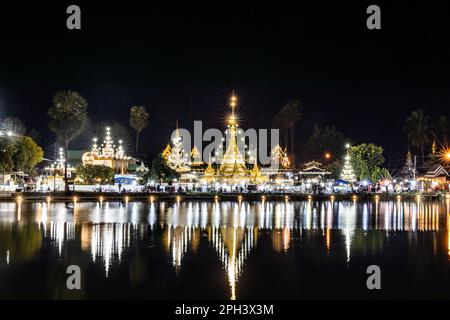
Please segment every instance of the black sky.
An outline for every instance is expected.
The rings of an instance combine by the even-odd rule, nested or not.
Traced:
[[[56,91],[66,89],[78,91],[88,99],[90,117],[94,120],[118,120],[128,127],[128,112],[131,105],[144,104],[151,115],[150,126],[142,133],[142,148],[151,155],[159,152],[164,146],[178,118],[182,127],[191,127],[194,120],[204,120],[204,127],[223,127],[222,119],[229,93],[236,89],[240,98],[240,111],[244,119],[243,127],[270,128],[274,114],[288,99],[299,99],[304,107],[304,113],[297,129],[298,145],[310,133],[314,125],[334,125],[356,142],[373,142],[384,146],[390,167],[398,165],[407,149],[406,138],[402,131],[405,119],[412,109],[423,107],[433,116],[449,115],[450,93],[450,11],[447,5],[428,1],[391,3],[355,1],[316,2],[314,6],[297,3],[225,2],[172,2],[96,1],[50,2],[0,4],[0,117],[17,116],[29,127],[38,129],[43,136],[42,144],[48,151],[55,138],[47,129],[47,110]],[[66,30],[66,6],[77,3],[82,9],[82,31]],[[382,12],[382,30],[372,31],[366,29],[366,7],[372,3],[380,5]]]

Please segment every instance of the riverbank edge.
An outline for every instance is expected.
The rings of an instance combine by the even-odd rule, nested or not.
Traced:
[[[68,195],[63,192],[49,193],[31,193],[10,192],[6,193],[0,193],[0,202],[46,202],[50,201],[55,202],[96,202],[100,201],[111,202],[138,202],[161,201],[194,201],[198,200],[203,201],[281,201],[327,200],[343,201],[356,200],[416,200],[419,198],[425,200],[437,200],[450,199],[450,193],[423,194],[417,193],[391,194],[360,193],[342,194],[323,194],[319,195],[305,194],[274,194],[252,193],[197,193],[193,194],[177,193],[170,194],[164,193],[112,193],[90,192],[73,192]]]

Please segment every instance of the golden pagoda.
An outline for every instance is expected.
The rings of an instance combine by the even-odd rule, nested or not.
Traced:
[[[163,159],[167,161],[167,160],[172,152],[172,149],[170,144],[167,144],[166,148],[162,151],[162,155]]]
[[[200,166],[204,164],[204,163],[201,159],[201,155],[197,147],[196,148],[195,144],[191,151],[191,167],[194,166]]]
[[[249,173],[246,167],[244,158],[240,152],[238,147],[237,138],[238,117],[235,111],[237,104],[237,98],[233,93],[230,99],[231,112],[227,118],[228,129],[230,136],[228,147],[223,158],[217,174],[218,179],[231,184],[246,183],[250,181]]]
[[[215,181],[216,171],[212,166],[211,163],[211,161],[209,161],[208,167],[205,169],[204,174],[202,178],[203,181],[207,183],[211,183]]]
[[[251,171],[250,172],[250,181],[255,184],[261,184],[268,181],[268,177],[267,176],[262,174],[255,158],[255,162]]]

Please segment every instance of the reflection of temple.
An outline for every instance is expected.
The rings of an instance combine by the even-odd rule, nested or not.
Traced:
[[[209,237],[211,240],[212,245],[218,254],[227,274],[231,292],[231,300],[236,300],[236,285],[246,260],[252,249],[256,244],[258,230],[257,228],[253,229],[238,227],[213,227],[209,229]]]
[[[111,264],[113,259],[117,259],[120,264],[122,254],[124,249],[130,246],[131,223],[120,223],[118,224],[96,224],[92,226],[90,237],[90,245],[92,258],[95,263],[99,258],[105,266],[105,275],[108,277]]]
[[[305,239],[313,237],[314,241],[305,242],[314,250],[326,250],[326,254],[334,253],[342,263],[352,263],[352,257],[363,254],[378,255],[388,243],[387,238],[408,230],[412,236],[406,241],[413,242],[418,241],[418,235],[428,232],[442,241],[434,250],[444,249],[450,257],[450,198],[444,203],[418,200],[414,201],[335,202],[331,201],[278,202],[240,203],[183,202],[171,204],[163,202],[149,204],[135,203],[126,206],[110,203],[79,203],[72,207],[55,203],[38,203],[34,205],[34,216],[24,215],[21,203],[0,203],[0,240],[9,239],[13,233],[19,233],[26,246],[22,246],[22,241],[0,241],[0,266],[31,259],[42,251],[42,245],[51,246],[58,257],[64,257],[69,250],[79,250],[93,263],[104,270],[106,276],[111,276],[114,266],[118,266],[124,261],[124,253],[132,255],[134,250],[127,250],[136,240],[145,241],[159,236],[168,255],[167,261],[179,272],[183,272],[183,257],[187,254],[196,254],[203,243],[215,250],[227,276],[231,299],[239,298],[238,283],[253,248],[262,244],[270,244],[275,252],[289,252]],[[66,246],[71,242],[70,249]]]
[[[304,163],[304,168],[300,171],[298,172],[300,181],[315,182],[322,182],[324,181],[326,176],[331,174],[332,173],[327,171],[323,168],[321,163],[314,161],[312,161],[305,164]]]
[[[83,165],[91,164],[94,165],[104,165],[113,168],[117,173],[124,174],[127,172],[128,168],[131,163],[135,163],[135,160],[130,157],[126,155],[121,140],[118,141],[118,145],[115,144],[111,136],[110,128],[107,126],[105,137],[102,143],[98,144],[97,138],[94,138],[94,142],[91,151],[87,152],[83,154],[82,159]]]

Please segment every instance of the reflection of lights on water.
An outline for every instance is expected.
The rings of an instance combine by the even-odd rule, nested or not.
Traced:
[[[120,264],[122,254],[125,248],[130,247],[131,227],[131,223],[117,223],[113,224],[109,223],[110,224],[97,224],[92,227],[91,248],[91,253],[93,261],[96,262],[99,257],[104,264],[106,277],[109,277],[109,270],[113,260],[116,256]]]
[[[368,205],[366,204],[365,203],[363,207],[362,220],[362,229],[365,231],[369,230],[368,229],[368,220],[369,214]]]
[[[21,209],[22,205],[21,201],[18,201],[17,204],[17,221],[21,221]]]
[[[10,252],[11,251],[7,250],[6,255],[6,264],[9,265],[10,263]]]
[[[343,234],[345,239],[346,255],[346,260],[348,264],[350,262],[351,254],[351,243],[354,232],[356,228],[357,206],[354,202],[350,204],[350,203],[339,203],[338,218],[338,225],[339,229],[343,231]]]
[[[148,221],[151,228],[153,229],[153,225],[155,225],[157,220],[156,213],[155,205],[153,203],[150,205],[150,209],[148,217]]]
[[[71,239],[75,239],[75,223],[67,221],[50,221],[49,226],[50,238],[55,242],[58,249],[58,253],[61,257],[62,251],[62,247],[66,240]]]
[[[236,300],[236,286],[246,260],[252,248],[256,245],[256,241],[253,236],[253,229],[249,228],[223,227],[217,228],[213,227],[211,231],[212,235],[211,237],[212,245],[216,251],[223,265],[228,277],[228,280],[231,292],[231,300]]]
[[[450,213],[447,213],[447,254],[450,260]],[[447,206],[448,208],[448,203]]]
[[[286,251],[293,247],[292,242],[298,233],[292,230],[299,230],[300,236],[303,230],[318,230],[328,251],[345,248],[348,263],[354,254],[354,235],[356,229],[371,230],[385,230],[387,237],[393,231],[432,231],[447,226],[448,254],[450,260],[450,216],[446,211],[447,217],[446,223],[439,221],[441,207],[437,203],[408,201],[398,203],[396,200],[355,204],[351,201],[343,202],[262,202],[251,206],[247,201],[240,205],[232,202],[196,202],[145,204],[134,203],[128,211],[122,205],[111,204],[111,209],[101,208],[98,204],[93,204],[89,214],[89,219],[93,224],[82,224],[75,228],[77,217],[71,215],[65,206],[54,203],[51,208],[44,202],[36,204],[34,221],[43,227],[43,236],[50,236],[60,255],[68,239],[75,239],[80,236],[75,233],[81,231],[83,237],[88,239],[82,243],[82,250],[90,253],[94,261],[101,261],[107,276],[111,273],[111,267],[123,258],[123,252],[130,244],[130,237],[135,234],[133,223],[137,227],[142,220],[141,227],[149,223],[152,231],[158,222],[166,228],[168,237],[164,243],[167,248],[171,263],[179,269],[183,262],[183,257],[196,241],[207,233],[210,244],[216,251],[226,270],[232,297],[237,298],[236,285],[247,256],[245,252],[254,247],[260,231],[273,230],[273,237],[278,236],[273,245]],[[17,202],[7,205],[0,205],[1,211],[0,222],[7,221],[14,223],[16,219],[14,209],[19,210]],[[88,204],[80,203],[77,210],[82,214]],[[143,207],[147,213],[147,217],[141,218]],[[447,211],[450,207],[450,199],[446,199]],[[333,229],[338,231],[340,238],[336,238]],[[230,245],[231,240],[235,241],[235,247]],[[331,242],[336,239],[336,246]],[[109,206],[106,201],[105,207]]]

